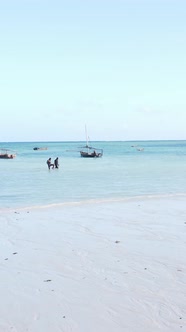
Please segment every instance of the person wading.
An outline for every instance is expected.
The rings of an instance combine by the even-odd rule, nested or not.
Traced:
[[[54,164],[51,163],[51,158],[49,158],[46,163],[47,163],[48,167],[49,170],[51,167],[54,168]]]

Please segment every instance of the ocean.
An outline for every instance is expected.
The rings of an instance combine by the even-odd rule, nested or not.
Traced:
[[[126,141],[116,142],[92,142],[92,145],[103,149],[103,158],[82,158],[79,153],[80,147],[85,144],[82,142],[38,142],[0,143],[0,148],[6,148],[16,151],[16,158],[11,160],[0,159],[0,208],[15,208],[39,206],[44,206],[54,204],[69,204],[82,203],[86,201],[114,201],[138,197],[181,195],[186,195],[186,141],[152,141],[132,142]],[[57,156],[59,159],[59,169],[48,169],[46,161],[50,157],[54,160]],[[34,146],[41,147],[47,147],[47,150],[33,150]]]

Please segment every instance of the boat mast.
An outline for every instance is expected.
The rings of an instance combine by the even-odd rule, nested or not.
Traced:
[[[85,128],[86,142],[87,152],[89,152],[88,141],[87,128],[85,124]]]

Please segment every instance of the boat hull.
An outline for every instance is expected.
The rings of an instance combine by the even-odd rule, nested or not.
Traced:
[[[97,158],[102,157],[102,153],[91,153],[80,151],[80,153],[81,157],[86,158]]]
[[[11,154],[0,154],[0,159],[11,159],[15,158],[15,155]]]
[[[34,147],[33,150],[47,150],[47,147],[39,147],[41,148],[37,147]]]

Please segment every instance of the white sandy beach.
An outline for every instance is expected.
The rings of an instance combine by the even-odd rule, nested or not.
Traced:
[[[0,302],[0,332],[56,332],[60,331],[67,332],[126,332],[186,331],[186,218],[185,197],[177,197],[122,200],[117,202],[103,202],[66,205],[38,208],[2,210],[0,214],[0,259],[1,263]]]

